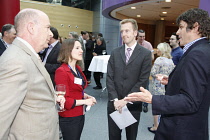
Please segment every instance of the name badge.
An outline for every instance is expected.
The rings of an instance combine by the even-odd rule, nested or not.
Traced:
[[[74,83],[77,84],[82,85],[82,79],[80,78],[75,77],[74,79]]]

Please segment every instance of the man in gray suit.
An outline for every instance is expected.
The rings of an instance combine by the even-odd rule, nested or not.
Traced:
[[[0,61],[0,84],[1,88],[0,93],[0,128],[0,140],[18,140],[22,139],[29,140],[59,140],[58,123],[58,116],[55,104],[54,88],[49,75],[41,61],[37,53],[44,49],[48,47],[48,43],[53,34],[50,30],[50,24],[49,19],[47,15],[41,11],[33,9],[24,9],[17,14],[15,18],[15,26],[17,33],[17,38],[14,40],[12,45],[4,52]],[[62,100],[61,104],[64,105],[64,100]]]
[[[150,73],[152,63],[151,56],[151,52],[138,44],[136,40],[138,29],[137,22],[133,19],[125,19],[120,22],[121,30],[121,34],[124,44],[123,46],[117,48],[112,52],[108,63],[107,76],[107,83],[106,81],[108,92],[108,98],[109,98],[107,111],[108,113],[109,135],[109,140],[121,140],[121,131],[109,115],[111,113],[117,110],[120,112],[122,111],[122,107],[127,106],[130,111],[134,117],[137,121],[137,122],[127,127],[126,128],[126,134],[127,140],[136,140],[138,130],[138,126],[140,118],[140,113],[142,110],[142,105],[141,107],[142,102],[134,102],[132,105],[122,99],[130,93],[139,91],[139,87],[140,85],[144,87],[146,86]]]

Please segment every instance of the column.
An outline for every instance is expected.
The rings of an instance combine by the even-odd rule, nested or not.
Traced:
[[[0,31],[2,27],[5,24],[13,24],[14,26],[14,18],[16,14],[20,11],[20,0],[0,0],[0,18],[1,16],[0,21]]]
[[[165,21],[163,20],[158,20],[157,22],[156,20],[156,24],[155,37],[154,46],[156,49],[156,46],[160,43],[164,42],[165,40]]]

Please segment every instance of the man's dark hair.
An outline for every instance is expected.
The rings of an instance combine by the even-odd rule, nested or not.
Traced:
[[[99,38],[100,37],[103,37],[103,34],[102,33],[98,33]]]
[[[99,40],[103,43],[104,42],[104,38],[102,37],[98,37],[97,40]]]
[[[145,33],[145,31],[141,29],[137,32],[141,33]]]
[[[10,24],[5,24],[2,28],[1,32],[2,34],[2,38],[4,35],[5,30],[6,31],[9,32],[13,27],[14,29],[14,25]]]
[[[176,40],[179,40],[179,37],[176,33],[175,31],[174,33],[171,34],[175,36],[176,36]]]
[[[53,38],[56,39],[58,39],[59,35],[58,30],[55,28],[51,26],[50,29],[53,34]]]
[[[87,31],[81,31],[81,35],[83,35],[87,34]]]
[[[181,21],[183,21],[187,23],[187,30],[192,30],[194,27],[196,22],[197,24],[198,22],[198,31],[201,35],[203,37],[208,37],[210,33],[210,20],[208,12],[204,10],[196,8],[192,8],[194,9],[191,9],[185,12],[178,17],[176,21],[178,25],[179,25]]]

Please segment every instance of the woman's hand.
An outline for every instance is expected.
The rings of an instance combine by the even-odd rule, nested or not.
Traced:
[[[98,55],[94,52],[93,51],[93,56],[97,56]]]
[[[95,98],[93,97],[89,98],[85,100],[85,105],[90,106],[92,106],[96,104],[97,103]]]

